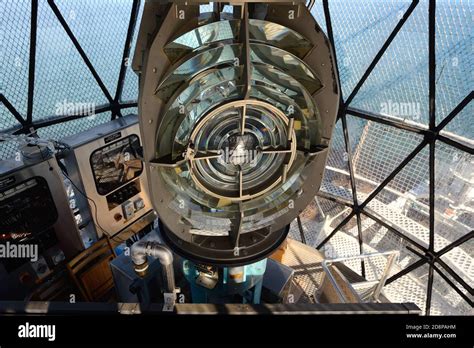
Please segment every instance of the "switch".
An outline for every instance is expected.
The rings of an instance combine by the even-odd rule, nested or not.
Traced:
[[[137,211],[143,209],[145,205],[144,200],[141,198],[139,198],[134,201],[135,210]]]
[[[36,262],[31,262],[30,264],[33,269],[35,272],[38,278],[43,278],[49,270],[49,268],[43,256],[40,256]]]
[[[126,220],[128,220],[132,218],[134,214],[135,211],[133,202],[131,201],[127,201],[122,205],[123,215]]]
[[[54,255],[52,255],[52,258],[54,265],[58,265],[60,263],[64,260],[65,260],[65,256],[62,250],[60,250],[60,249],[56,251]]]

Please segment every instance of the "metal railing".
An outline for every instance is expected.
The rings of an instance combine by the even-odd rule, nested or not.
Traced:
[[[326,259],[321,264],[324,271],[342,303],[348,303],[347,298],[333,274],[330,266],[335,263],[345,262],[355,260],[360,260],[363,262],[369,258],[385,256],[387,257],[385,268],[380,279],[373,281],[367,281],[350,284],[354,289],[367,286],[371,286],[371,291],[360,298],[364,302],[379,302],[380,295],[396,258],[400,253],[397,251],[388,251],[390,252],[385,252],[366,254],[348,257],[344,257],[333,259]]]

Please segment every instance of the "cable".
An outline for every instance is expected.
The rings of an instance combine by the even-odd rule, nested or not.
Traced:
[[[114,240],[118,239],[119,241],[120,242],[125,243],[129,240],[128,239],[124,239],[119,237],[119,235],[124,231],[120,231],[118,232],[114,235],[113,236],[109,236],[110,239]]]
[[[94,214],[96,223],[94,223],[94,225],[101,229],[103,233],[104,233],[112,240],[117,240],[122,243],[127,242],[127,240],[119,237],[120,232],[115,235],[111,236],[99,223],[98,220],[97,211],[98,213],[98,208],[94,200],[90,198],[76,186],[68,175],[62,170],[63,175],[67,178],[78,192],[93,204],[94,208]]]
[[[95,225],[102,230],[102,232],[106,234],[107,236],[111,236],[110,235],[102,226],[101,227],[98,221],[98,214],[97,216],[98,209],[96,204],[94,200],[88,197],[84,192],[76,186],[70,177],[62,170],[62,173],[69,181],[80,194],[89,201],[92,202],[92,203],[94,207]]]
[[[54,150],[51,150],[50,147],[43,144],[35,143],[37,144],[31,144],[26,141],[26,145],[34,146],[38,148],[40,157],[43,161],[47,159],[54,154],[57,155],[54,157],[60,157],[62,151],[68,151],[72,148],[67,144],[57,140],[48,140],[53,146]],[[98,219],[98,208],[96,202],[85,194],[73,181],[68,175],[65,166],[61,163],[59,158],[56,158],[57,161],[62,173],[69,181],[74,188],[85,198],[93,204],[94,210],[94,214],[95,220],[94,225],[97,227],[111,239],[117,239],[121,242],[125,242],[127,241],[117,236],[110,236],[106,229],[101,226]],[[23,152],[23,157],[27,159],[32,159],[34,158],[24,153]],[[36,132],[35,131],[28,134],[27,136],[32,135]],[[49,152],[44,153],[45,150]]]
[[[120,238],[119,236],[121,232],[116,233],[116,234],[111,236],[99,223],[98,216],[98,209],[97,205],[94,200],[89,197],[80,189],[76,186],[70,177],[66,174],[65,167],[60,165],[61,170],[63,175],[68,179],[73,187],[84,197],[89,201],[91,202],[94,207],[94,213],[95,221],[94,225],[95,225],[102,230],[102,232],[106,234],[111,240],[117,240],[121,243],[126,243],[132,238],[137,236],[135,235],[134,235],[127,239]],[[63,146],[68,150],[70,149],[69,145],[66,144],[58,141],[56,143]]]
[[[95,221],[98,223],[94,223],[97,227],[101,229],[111,240],[115,240],[120,242],[121,243],[127,243],[128,246],[129,241],[132,240],[138,241],[140,239],[135,235],[131,236],[130,238],[126,239],[121,238],[120,235],[121,232],[119,232],[114,235],[112,235],[109,233],[99,224],[98,219],[98,209],[97,205],[94,200],[87,196],[82,190],[77,187],[71,179],[66,173],[64,169],[64,166],[60,166],[61,170],[63,174],[71,183],[74,187],[79,193],[93,204],[94,208],[94,213]]]

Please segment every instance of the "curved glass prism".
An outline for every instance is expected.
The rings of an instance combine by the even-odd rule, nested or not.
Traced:
[[[197,49],[221,42],[226,41],[235,41],[238,39],[241,25],[241,20],[233,19],[235,20],[223,20],[206,24],[186,33],[181,35],[170,42],[164,47],[164,51],[172,63],[176,63],[180,59]],[[282,49],[291,53],[300,58],[304,58],[313,47],[310,41],[298,32],[279,24],[263,20],[255,19],[249,19],[249,41],[268,44]]]
[[[160,80],[152,79],[155,90],[148,94],[150,103],[157,106],[158,115],[154,130],[154,157],[150,162],[151,187],[155,186],[157,210],[164,223],[164,234],[168,242],[186,257],[212,263],[236,264],[267,254],[286,237],[287,226],[298,211],[292,204],[305,206],[319,188],[328,140],[327,134],[335,109],[323,103],[326,118],[321,117],[316,96],[326,92],[337,106],[337,94],[324,88],[323,82],[334,87],[334,74],[323,74],[323,79],[314,72],[321,69],[329,51],[325,45],[320,45],[323,51],[305,62],[315,46],[301,34],[283,26],[266,20],[248,19],[244,16],[230,20],[222,20],[202,25],[169,41],[164,50],[172,64],[159,72]],[[236,257],[235,248],[244,248],[246,254]]]

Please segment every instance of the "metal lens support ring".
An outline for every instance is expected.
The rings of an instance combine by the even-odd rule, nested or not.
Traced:
[[[289,156],[288,162],[282,165],[277,175],[270,182],[266,182],[253,191],[245,192],[244,185],[247,174],[242,169],[238,171],[238,177],[236,177],[236,182],[237,186],[236,193],[232,195],[227,195],[218,187],[210,185],[206,177],[213,174],[210,172],[203,172],[201,166],[195,162],[200,161],[198,156],[199,150],[195,148],[192,156],[188,156],[191,177],[198,188],[210,195],[219,199],[228,199],[232,201],[242,201],[252,199],[262,195],[269,191],[281,183],[285,181],[286,174],[291,167],[296,155],[296,137],[293,125],[292,118],[288,118],[281,110],[268,103],[250,99],[231,102],[227,103],[216,108],[203,117],[194,128],[190,137],[190,144],[198,144],[200,138],[204,137],[208,134],[206,125],[220,115],[230,110],[241,109],[241,116],[242,115],[240,128],[241,136],[246,134],[246,123],[245,116],[247,108],[256,107],[261,110],[267,111],[267,116],[279,119],[286,127],[287,146],[283,147],[271,147],[267,149],[257,149],[260,153],[279,156]],[[209,161],[223,155],[221,149],[215,149],[214,156],[203,157],[202,160]],[[205,153],[208,149],[202,149]]]

